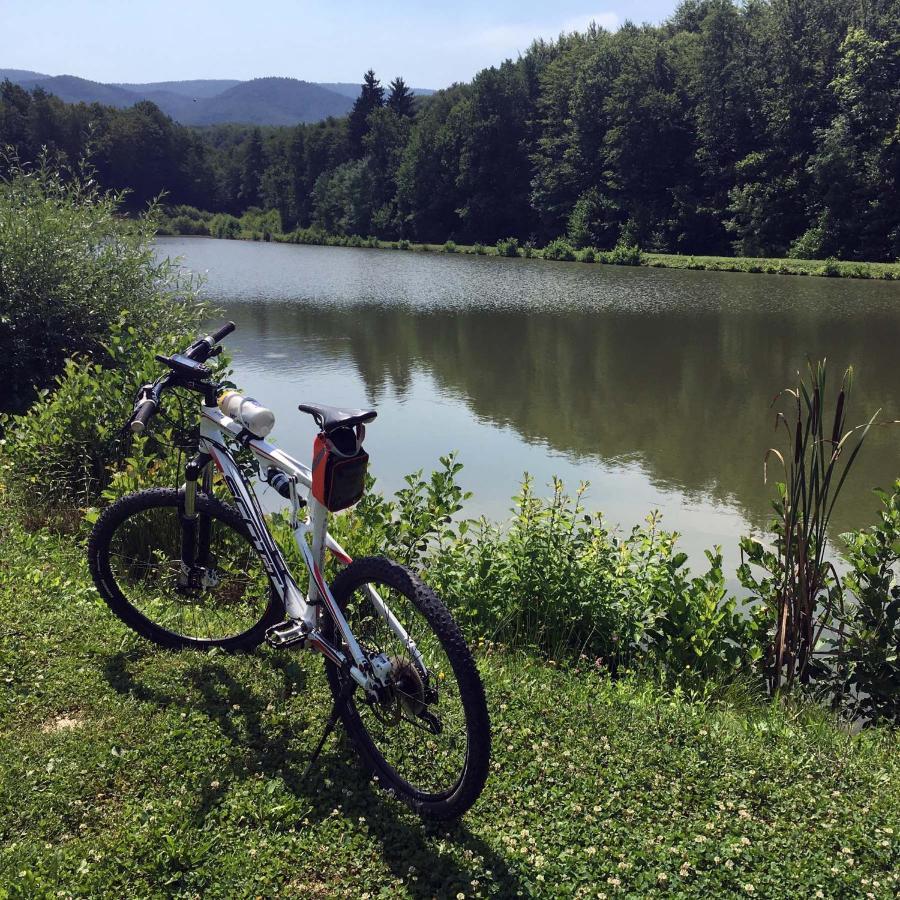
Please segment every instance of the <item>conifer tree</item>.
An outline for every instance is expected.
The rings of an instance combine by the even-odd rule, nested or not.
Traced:
[[[364,140],[368,130],[368,117],[376,109],[381,108],[384,104],[384,90],[372,69],[365,73],[361,92],[354,103],[348,118],[348,138],[352,155],[358,159],[364,155]]]
[[[401,76],[399,76],[390,83],[390,91],[387,102],[387,106],[392,109],[401,116],[410,117],[414,116],[414,95]]]

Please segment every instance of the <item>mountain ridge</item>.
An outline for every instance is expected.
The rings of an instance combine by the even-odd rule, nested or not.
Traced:
[[[361,87],[350,83],[317,83],[289,77],[267,76],[248,80],[228,79],[200,79],[138,83],[102,83],[67,74],[54,76],[28,70],[0,68],[0,81],[7,79],[29,91],[40,88],[68,103],[98,103],[125,108],[145,100],[153,102],[167,115],[183,125],[208,125],[230,123],[257,125],[291,125],[319,121],[330,116],[340,117],[348,114]],[[428,95],[434,90],[413,88],[415,94]]]

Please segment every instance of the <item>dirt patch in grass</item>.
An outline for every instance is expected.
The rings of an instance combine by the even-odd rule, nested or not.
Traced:
[[[84,723],[84,719],[77,713],[64,713],[45,721],[40,727],[41,732],[47,734],[76,729],[81,727]]]

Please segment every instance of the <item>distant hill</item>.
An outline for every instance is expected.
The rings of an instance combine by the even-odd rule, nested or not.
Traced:
[[[0,80],[7,79],[30,91],[39,87],[67,102],[100,103],[117,107],[127,107],[148,99],[179,123],[190,125],[208,125],[226,123],[266,125],[290,125],[321,120],[330,116],[342,116],[348,113],[360,89],[360,85],[347,83],[313,83],[291,78],[268,77],[244,81],[229,79],[204,79],[147,83],[104,84],[69,75],[53,76],[27,70],[0,69]],[[431,89],[414,89],[415,94],[426,95],[433,93]]]

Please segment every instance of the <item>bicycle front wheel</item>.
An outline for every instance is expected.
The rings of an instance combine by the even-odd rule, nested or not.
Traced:
[[[358,752],[386,789],[392,791],[423,816],[442,820],[455,819],[467,811],[479,796],[487,779],[490,751],[490,728],[484,689],[474,661],[459,628],[442,602],[413,572],[387,559],[373,557],[357,559],[335,578],[331,589],[362,649],[369,658],[382,653],[392,662],[389,684],[379,699],[363,698],[359,692],[343,706],[342,721]],[[326,673],[335,698],[340,697],[345,677],[337,666],[326,659]],[[373,589],[411,640],[404,640],[375,606]],[[350,655],[329,617],[324,636]]]
[[[187,572],[182,564],[184,552],[184,519],[178,490],[152,489],[124,496],[105,510],[96,523],[89,541],[89,567],[98,590],[114,614],[138,633],[160,645],[173,649],[220,647],[230,650],[247,650],[262,642],[267,628],[283,619],[283,608],[238,511],[214,498],[198,493],[196,500],[197,525],[191,554],[195,563]]]

